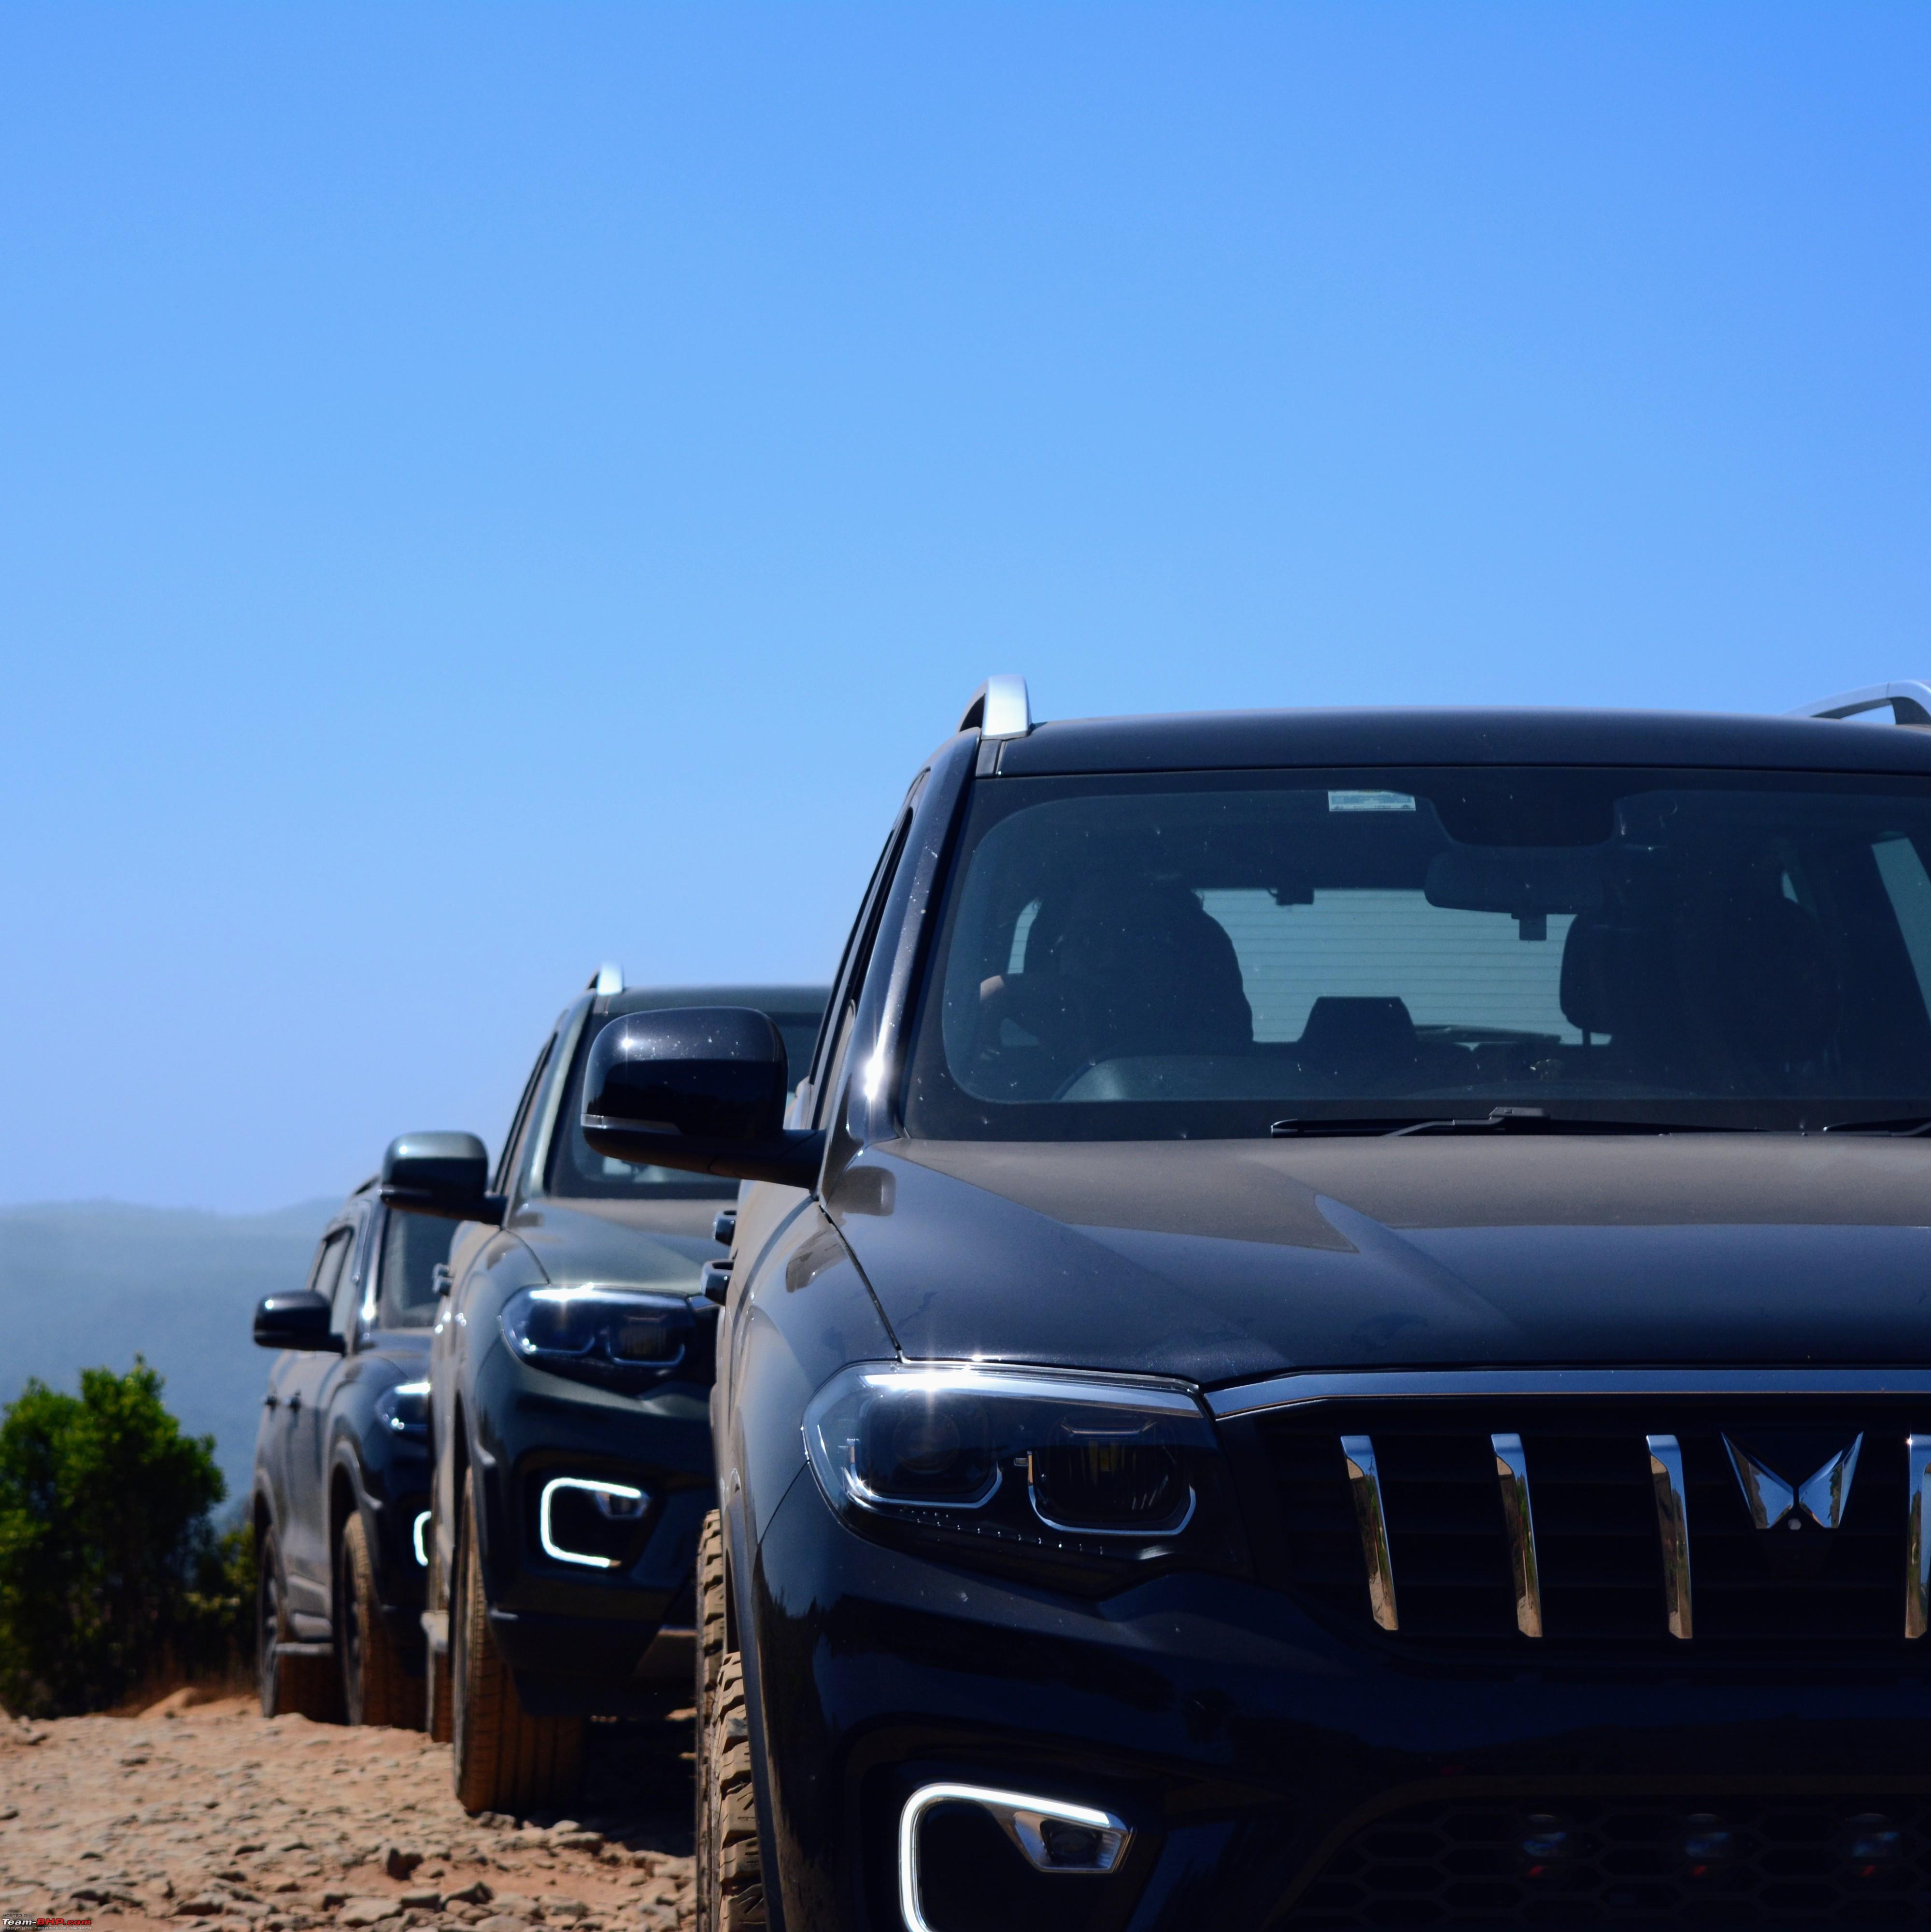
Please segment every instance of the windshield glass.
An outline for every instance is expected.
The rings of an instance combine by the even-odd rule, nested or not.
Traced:
[[[638,1200],[736,1199],[739,1182],[654,1166],[638,1167],[590,1150],[581,1133],[582,1082],[589,1048],[601,1024],[594,1021],[583,1029],[557,1122],[546,1183],[548,1192],[556,1196]],[[769,1016],[783,1036],[787,1058],[787,1086],[793,1090],[809,1069],[820,1022],[817,1012],[772,1012]]]
[[[437,1304],[434,1274],[436,1264],[448,1262],[455,1224],[419,1214],[393,1210],[385,1211],[379,1277],[378,1324],[386,1328],[427,1328],[433,1324]]]
[[[930,1138],[1111,1138],[1261,1132],[1282,1118],[1482,1114],[1492,1106],[1540,1108],[1555,1116],[1767,1127],[1931,1113],[1931,788],[1911,778],[1732,772],[1438,768],[1422,770],[996,780],[976,787],[913,1046],[905,1106],[908,1132]]]

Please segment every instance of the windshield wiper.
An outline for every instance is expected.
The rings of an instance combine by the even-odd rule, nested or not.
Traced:
[[[1895,1137],[1919,1137],[1931,1133],[1931,1117],[1908,1117],[1901,1118],[1878,1120],[1829,1123],[1818,1130],[1822,1134],[1854,1134],[1864,1136]]]
[[[1699,1124],[1618,1118],[1601,1119],[1551,1116],[1540,1108],[1495,1107],[1486,1115],[1469,1118],[1389,1117],[1386,1118],[1291,1118],[1273,1123],[1269,1132],[1273,1138],[1345,1136],[1397,1137],[1428,1133],[1487,1133],[1507,1132],[1658,1135],[1727,1130]]]

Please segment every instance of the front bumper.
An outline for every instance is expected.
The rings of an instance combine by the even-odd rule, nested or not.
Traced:
[[[1171,1576],[1093,1605],[880,1550],[840,1525],[805,1474],[772,1516],[752,1580],[772,1850],[787,1932],[900,1926],[898,1822],[916,1791],[947,1780],[1019,1790],[1117,1814],[1134,1832],[1123,1862],[1110,1875],[1033,1871],[989,1820],[958,1811],[932,1840],[925,1894],[934,1932],[994,1924],[1148,1932],[1157,1928],[1540,1924],[1589,1926],[1921,1922],[1914,1900],[1931,1894],[1931,1783],[1922,1746],[1931,1715],[1931,1670],[1843,1669],[1816,1654],[1726,1667],[1696,1660],[1618,1667],[1399,1658],[1335,1632],[1271,1588],[1218,1577]]]
[[[546,1714],[622,1714],[650,1707],[667,1678],[688,1681],[694,1556],[701,1524],[715,1500],[706,1388],[672,1381],[640,1397],[616,1394],[525,1366],[499,1346],[487,1357],[477,1378],[475,1452],[486,1516],[482,1546],[490,1626],[527,1708]],[[546,1549],[542,1503],[545,1487],[559,1480],[607,1484],[644,1492],[649,1504],[603,1568],[560,1556],[555,1534]]]

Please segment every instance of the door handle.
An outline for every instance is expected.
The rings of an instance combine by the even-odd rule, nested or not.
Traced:
[[[291,1395],[288,1400],[288,1405],[292,1412],[298,1411],[301,1406],[301,1400],[300,1394],[298,1390]]]

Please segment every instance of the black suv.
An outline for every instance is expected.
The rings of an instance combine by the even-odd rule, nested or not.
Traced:
[[[1031,724],[1021,686],[993,685],[915,783],[853,932],[811,1078],[783,1120],[779,1042],[756,1013],[652,1014],[606,1029],[590,1056],[586,1139],[610,1154],[753,1180],[739,1209],[713,1406],[721,1509],[703,1557],[699,1924],[808,1928],[1804,1926],[1931,1923],[1931,734],[1812,718],[1450,711],[1252,714]],[[1855,694],[1822,708],[1931,718],[1922,686]]]
[[[265,1715],[291,1711],[316,1718],[419,1728],[424,1700],[423,1610],[430,1492],[427,1361],[439,1264],[448,1252],[449,1229],[383,1207],[373,1178],[350,1196],[321,1238],[305,1288],[265,1298],[253,1316],[256,1342],[282,1352],[271,1367],[256,1447],[251,1504],[256,1553],[259,1695]]]
[[[577,1784],[585,1716],[638,1713],[660,1702],[664,1684],[688,1682],[694,1653],[693,1572],[700,1525],[715,1500],[708,1408],[717,1305],[700,1293],[703,1266],[725,1252],[717,1236],[739,1190],[735,1182],[639,1166],[591,1150],[579,1126],[585,1058],[591,1041],[610,1018],[702,1000],[753,1004],[774,1015],[801,1064],[808,1058],[827,998],[824,987],[775,986],[625,990],[619,970],[607,966],[560,1017],[539,1053],[491,1177],[481,1141],[463,1133],[404,1136],[389,1148],[379,1191],[385,1204],[469,1223],[455,1231],[429,1364],[435,1461],[428,1608],[430,1731],[453,1742],[456,1795],[469,1810],[519,1813],[564,1801]]]

